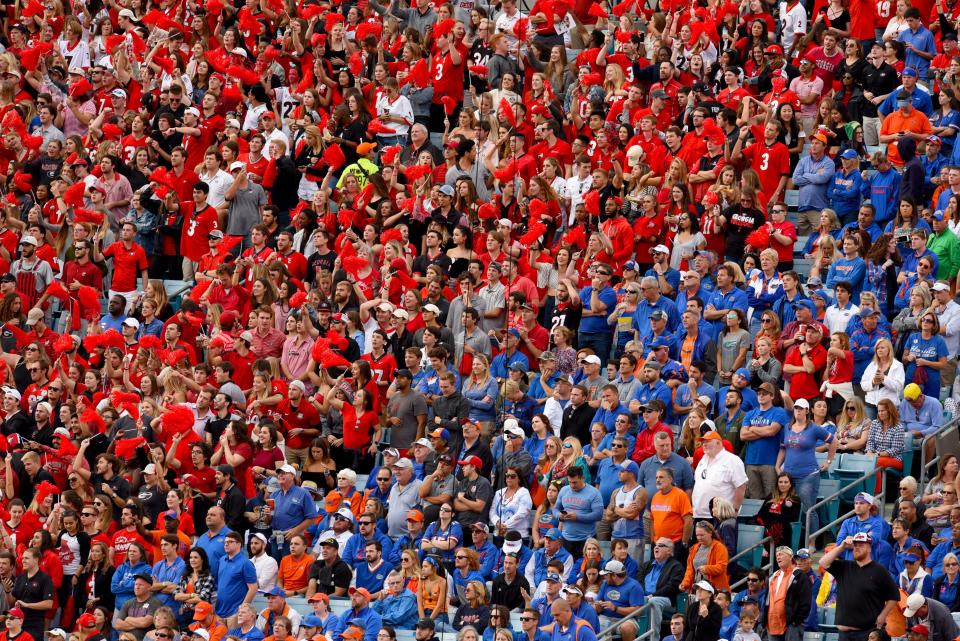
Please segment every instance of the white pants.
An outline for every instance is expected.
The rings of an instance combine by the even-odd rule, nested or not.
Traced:
[[[864,117],[863,122],[864,144],[868,146],[877,146],[880,144],[879,139],[879,132],[881,125],[881,119],[878,117]]]

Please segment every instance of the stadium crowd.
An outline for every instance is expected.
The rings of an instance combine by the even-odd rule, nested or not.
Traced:
[[[960,2],[949,0],[620,1],[355,0],[14,0],[0,12],[0,371],[2,400],[0,452],[0,641],[476,641],[594,641],[607,629],[624,641],[820,641],[827,631],[846,641],[954,641],[960,604],[960,453],[942,452],[935,469],[918,475],[905,462],[957,412],[960,305],[955,301],[960,264]],[[821,486],[842,455],[867,454],[876,473],[835,532],[818,535]],[[738,556],[738,514],[748,499],[773,546],[761,555],[770,572]]]

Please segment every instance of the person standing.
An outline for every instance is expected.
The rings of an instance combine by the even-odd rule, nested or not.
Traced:
[[[786,546],[779,546],[774,553],[779,569],[770,577],[768,596],[767,629],[771,641],[784,641],[802,638],[804,622],[808,615],[811,607],[811,583],[807,576],[795,565],[793,550]]]
[[[888,571],[871,559],[872,535],[863,531],[844,539],[821,558],[819,565],[822,571],[829,571],[834,578],[837,587],[836,624],[840,630],[839,641],[866,641],[873,628],[885,628],[888,615],[899,601],[899,590]],[[842,554],[849,549],[853,549],[853,561],[839,560]]]

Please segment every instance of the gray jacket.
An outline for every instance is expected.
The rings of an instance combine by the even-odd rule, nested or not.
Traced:
[[[377,13],[382,15],[388,13],[400,19],[403,23],[404,28],[411,27],[420,33],[425,33],[428,27],[434,25],[437,21],[437,16],[431,3],[426,13],[421,13],[415,8],[403,9],[395,6],[395,2],[390,5],[389,9],[380,4],[374,0],[369,0],[369,6]]]
[[[923,623],[928,627],[930,632],[929,641],[951,641],[957,637],[960,633],[956,624],[948,607],[940,602],[928,597],[925,601],[929,611],[926,621],[921,621],[917,616],[913,617],[908,620],[907,629],[915,625]]]

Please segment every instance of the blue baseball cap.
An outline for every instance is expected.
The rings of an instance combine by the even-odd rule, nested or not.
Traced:
[[[901,75],[903,77],[918,77],[918,71],[913,67],[905,67]],[[900,95],[901,96],[905,95],[902,92]]]
[[[792,304],[793,309],[797,309],[805,307],[815,316],[817,312],[817,310],[815,302],[809,299],[800,299]]]
[[[520,333],[516,328],[512,328],[508,330],[508,334],[509,334],[519,339],[521,336],[520,337]]]
[[[651,340],[647,347],[650,349],[656,349],[666,347],[670,347],[670,342],[662,336],[658,336]]]
[[[511,370],[518,371],[522,373],[528,373],[528,367],[526,363],[522,360],[518,360],[510,364],[509,369]]]
[[[623,463],[620,464],[621,471],[627,472],[633,474],[635,478],[639,478],[640,474],[639,465],[638,467],[637,463],[627,458]]]
[[[851,160],[855,159],[859,159],[858,153],[853,149],[846,149],[840,154],[842,159],[847,159]]]
[[[546,575],[546,580],[548,581],[559,582],[557,583],[562,582],[559,574],[555,572],[551,572]]]
[[[749,380],[751,376],[749,369],[745,368],[740,368],[735,371],[735,374]]]
[[[323,622],[320,617],[314,614],[310,614],[302,620],[302,625],[308,627],[319,627],[323,625]]]
[[[933,143],[938,144],[942,144],[942,140],[939,136],[935,135],[930,135],[927,140],[927,144]]]
[[[624,270],[639,271],[639,267],[636,262],[631,260],[625,263],[623,268]]]
[[[275,586],[269,590],[262,591],[264,595],[271,596],[281,596],[285,597],[286,593],[284,589],[278,586]]]
[[[943,210],[937,210],[933,213],[932,218],[939,221],[945,220],[944,219],[944,214]]]
[[[560,530],[556,528],[551,528],[546,532],[545,537],[555,540],[561,540],[561,535]]]

